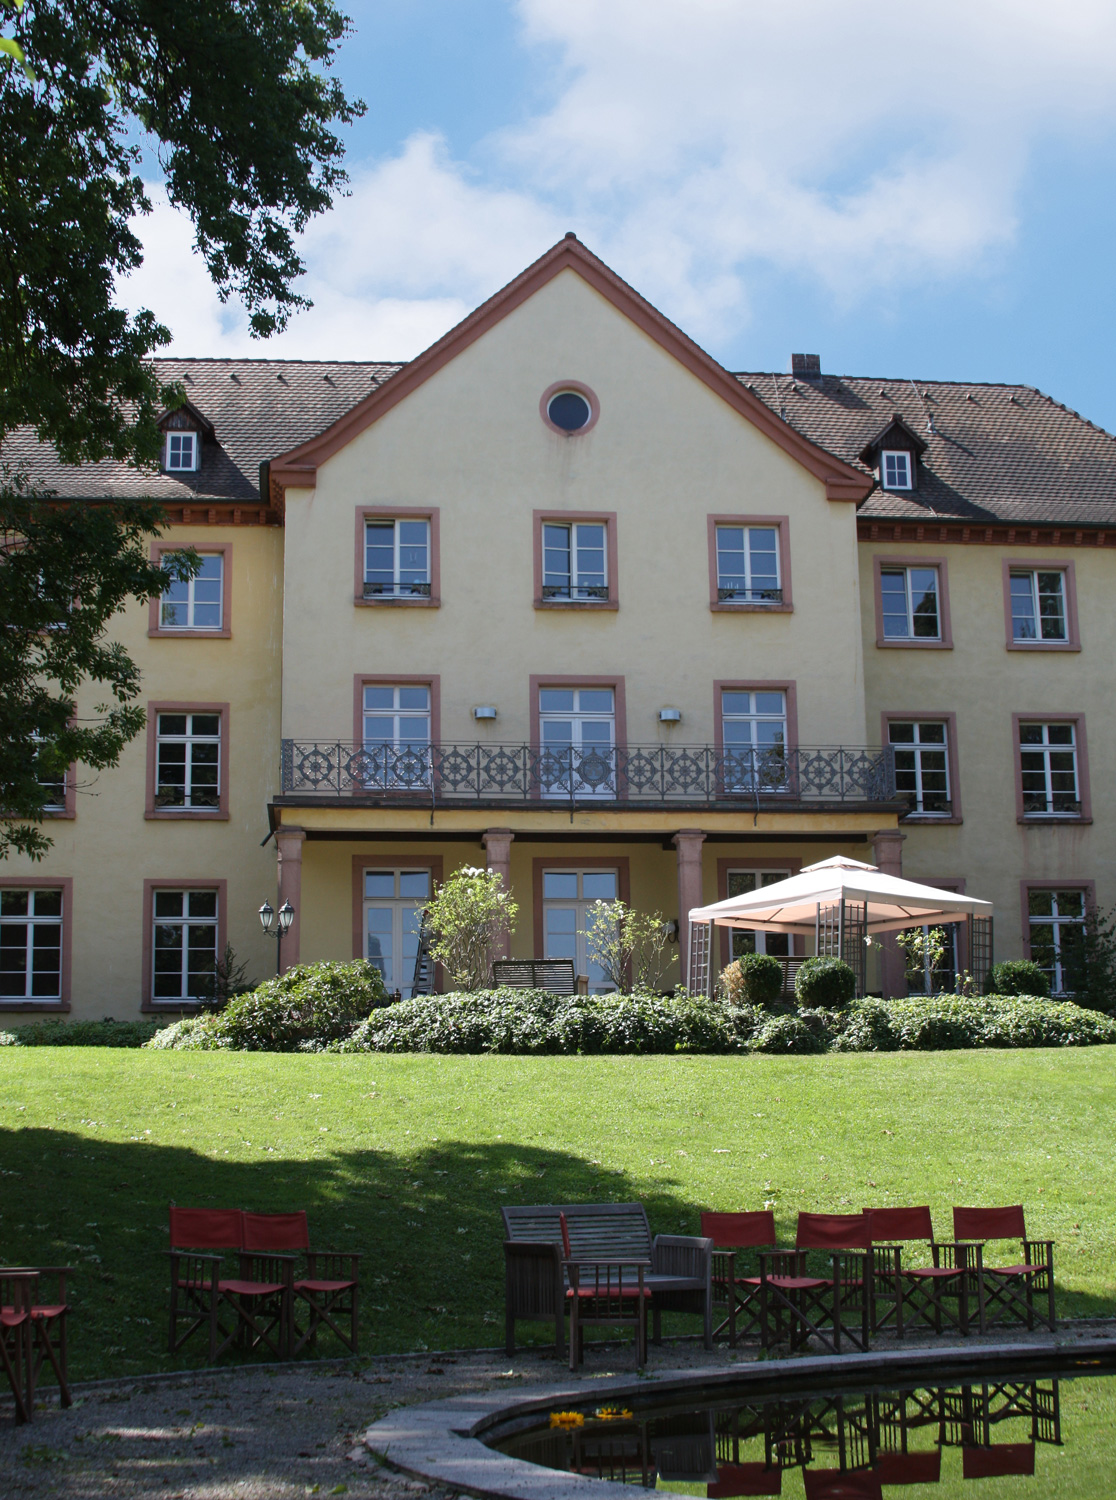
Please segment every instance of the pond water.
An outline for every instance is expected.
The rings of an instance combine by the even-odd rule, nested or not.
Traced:
[[[630,1408],[587,1406],[547,1416],[492,1443],[503,1453],[552,1469],[715,1500],[776,1494],[799,1500],[1023,1500],[1116,1500],[1116,1365],[1106,1358],[1012,1372],[1000,1367],[951,1379],[947,1370],[934,1371],[934,1383],[904,1375],[901,1383],[832,1389],[781,1390],[765,1399],[752,1387],[724,1387],[655,1403],[652,1391]]]

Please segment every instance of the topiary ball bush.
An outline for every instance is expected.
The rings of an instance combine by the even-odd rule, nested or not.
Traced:
[[[843,1009],[856,998],[856,977],[851,967],[841,959],[825,956],[805,959],[798,971],[795,981],[795,994],[800,1006],[812,1008]]]
[[[321,1047],[348,1037],[358,1023],[368,1017],[371,1011],[388,1003],[380,971],[365,960],[347,963],[325,962],[296,966],[280,977],[266,981],[252,991],[231,1001],[212,1022],[211,1033],[221,1045],[238,1050],[285,1051]]]
[[[1031,960],[1007,960],[993,965],[990,971],[988,993],[1006,996],[1027,995],[1049,999],[1050,989],[1047,976],[1038,964]]]
[[[722,992],[727,1002],[735,1006],[750,1005],[766,1009],[778,1003],[781,997],[783,981],[783,966],[775,956],[755,953],[744,954],[725,968],[720,979]]]

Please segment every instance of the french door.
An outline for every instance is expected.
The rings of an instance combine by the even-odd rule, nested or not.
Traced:
[[[365,958],[380,971],[389,994],[398,990],[404,999],[411,998],[422,914],[431,896],[430,870],[370,869],[364,871],[364,936]]]
[[[791,934],[741,929],[731,929],[731,958],[735,959],[750,953],[768,954],[779,957],[791,956]],[[731,897],[750,893],[788,878],[789,872],[785,870],[758,871],[754,870],[730,870],[727,874],[727,896]]]
[[[542,688],[539,693],[540,779],[543,796],[568,797],[572,794],[579,798],[594,797],[614,799],[616,794],[615,725],[615,694],[612,688]]]
[[[595,994],[611,992],[617,988],[597,963],[589,957],[586,936],[589,909],[595,901],[615,901],[618,896],[618,872],[613,869],[594,869],[578,870],[562,869],[543,872],[544,957],[573,960],[576,975],[587,975],[589,992]]]

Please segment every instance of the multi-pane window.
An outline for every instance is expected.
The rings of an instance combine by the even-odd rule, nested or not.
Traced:
[[[57,813],[66,811],[66,807],[69,772],[68,768],[58,771],[50,770],[44,765],[40,767],[39,763],[43,757],[41,751],[36,751],[37,780],[45,795],[44,811]],[[40,737],[35,736],[37,743]]]
[[[774,527],[718,525],[716,531],[718,601],[726,602],[770,604],[782,602],[783,597],[780,577],[778,529]]]
[[[365,525],[364,580],[363,597],[431,597],[431,564],[430,521],[426,519],[368,520]]]
[[[1019,725],[1021,784],[1024,815],[1075,815],[1081,812],[1075,725],[1071,723],[1025,722]]]
[[[912,486],[912,466],[910,453],[903,451],[885,450],[881,455],[881,473],[882,487],[886,490],[910,490]]]
[[[403,999],[412,998],[422,916],[431,894],[430,870],[378,869],[364,871],[365,957],[380,971],[389,992],[399,991]]]
[[[885,639],[940,639],[939,579],[937,567],[882,567],[880,577],[883,635]]]
[[[1028,914],[1031,958],[1046,971],[1052,992],[1057,994],[1071,992],[1080,987],[1082,980],[1086,910],[1085,892],[1080,888],[1050,889],[1032,889],[1028,893]]]
[[[17,889],[0,888],[0,995],[9,1000],[56,1000],[61,998],[63,890],[47,888]]]
[[[160,809],[206,811],[217,810],[220,804],[221,719],[219,714],[162,712],[157,714],[155,806]]]
[[[908,802],[910,812],[925,815],[949,815],[951,811],[948,759],[948,725],[941,721],[892,721],[889,725],[889,742],[894,748],[896,789]]]
[[[198,439],[196,432],[169,432],[166,437],[165,460],[165,467],[168,472],[195,470],[197,466]]]
[[[1010,570],[1010,591],[1013,642],[1049,641],[1062,642],[1067,640],[1065,573],[1060,570]]]
[[[588,910],[595,901],[615,901],[618,896],[618,872],[614,869],[561,870],[543,871],[544,957],[573,960],[576,974],[588,976],[589,993],[603,993],[616,989],[599,965],[589,957],[586,934],[589,923]]]
[[[734,960],[746,954],[757,953],[785,957],[791,954],[790,934],[740,929],[731,929],[731,955]],[[727,894],[729,898],[754,892],[788,878],[787,870],[758,871],[754,870],[728,870],[727,875]]]
[[[153,891],[152,998],[156,1001],[198,1000],[212,993],[218,941],[218,892],[213,889],[174,889]]]
[[[539,694],[540,741],[540,779],[544,793],[550,795],[615,797],[616,793],[615,758],[615,694],[612,688],[541,688]]]
[[[173,581],[162,597],[160,607],[160,626],[165,629],[205,631],[223,629],[223,587],[225,558],[222,553],[201,555],[199,572],[191,579]]]
[[[605,522],[583,522],[560,524],[547,522],[542,526],[543,566],[542,599],[607,600],[609,596],[607,561],[607,528]]]
[[[429,685],[396,685],[365,684],[363,691],[363,745],[365,761],[365,783],[369,788],[420,789],[430,785],[431,743],[431,690]]]
[[[781,691],[726,690],[721,693],[721,713],[724,760],[724,785],[726,791],[778,790],[785,787],[787,775],[786,752],[786,694]]]

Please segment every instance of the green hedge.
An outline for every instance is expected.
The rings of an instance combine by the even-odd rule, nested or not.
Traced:
[[[96,1046],[137,1048],[149,1044],[164,1027],[165,1023],[157,1021],[118,1022],[113,1020],[89,1021],[64,1021],[51,1019],[19,1026],[0,1033],[0,1046]]]

